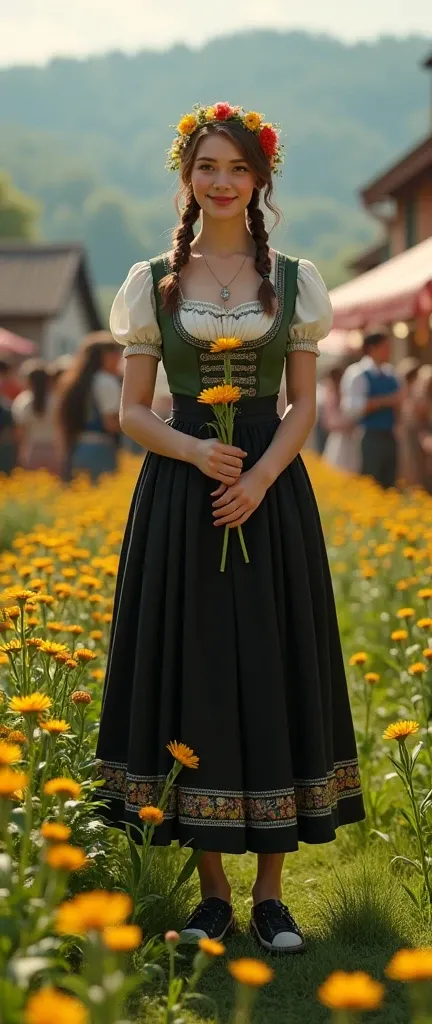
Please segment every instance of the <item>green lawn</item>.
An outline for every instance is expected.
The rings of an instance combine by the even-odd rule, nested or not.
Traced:
[[[398,880],[388,867],[387,852],[378,841],[365,856],[362,852],[362,830],[356,826],[341,832],[336,843],[315,847],[303,845],[299,853],[287,856],[284,877],[284,898],[304,928],[308,942],[307,953],[283,958],[270,957],[269,961],[276,971],[275,981],[259,994],[254,1017],[255,1024],[313,1024],[330,1020],[330,1013],[317,1002],[315,993],[319,984],[335,969],[365,970],[377,979],[384,980],[384,967],[394,952],[406,944],[415,945],[431,941],[432,936],[421,932],[411,913],[411,905]],[[227,942],[227,957],[261,956],[261,952],[247,933],[250,908],[250,891],[254,876],[255,858],[251,854],[240,857],[226,856],[226,869],[232,884],[240,933]],[[201,991],[217,1000],[222,1024],[229,1021],[232,1009],[233,985],[224,963],[218,959],[202,980]],[[382,1024],[407,1024],[410,1020],[403,986],[388,984],[388,996],[383,1011],[365,1015],[365,1020]],[[139,1018],[140,1024],[155,1024],[161,1020],[157,992],[146,997]],[[184,1014],[185,1024],[214,1020],[212,1016],[201,1015]],[[192,954],[187,953],[181,969],[187,972]]]

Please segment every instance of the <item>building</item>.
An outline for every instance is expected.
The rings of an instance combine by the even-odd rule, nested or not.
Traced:
[[[355,277],[331,292],[335,315],[335,327],[341,332],[364,332],[384,323],[393,330],[395,360],[406,354],[414,354],[428,362],[432,360],[432,95],[431,91],[431,121],[429,134],[419,143],[361,189],[360,196],[363,205],[381,226],[381,238],[376,244],[358,255],[349,265]],[[432,73],[432,53],[421,65]],[[351,346],[348,333],[342,348]],[[329,341],[329,346],[337,341],[335,335]],[[361,336],[352,343],[361,344]]]
[[[0,239],[0,326],[38,344],[40,357],[51,360],[62,354],[74,352],[85,334],[104,327],[93,292],[83,246],[76,244],[32,243],[25,241],[4,241]]]

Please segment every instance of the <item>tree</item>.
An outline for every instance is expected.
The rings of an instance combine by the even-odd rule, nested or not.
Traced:
[[[4,173],[0,173],[0,237],[10,239],[31,239],[37,236],[37,224],[40,214],[40,206],[35,200],[31,199],[15,188],[9,176]]]

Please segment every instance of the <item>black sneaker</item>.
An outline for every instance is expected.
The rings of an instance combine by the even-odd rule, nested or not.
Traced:
[[[202,901],[190,917],[181,933],[181,938],[187,939],[195,939],[208,938],[219,941],[229,936],[234,931],[234,919],[232,906],[226,901],[216,897],[211,897]]]
[[[301,931],[288,909],[281,901],[270,899],[259,903],[253,908],[251,918],[251,931],[261,947],[268,951],[275,953],[294,953],[303,952],[306,947],[305,941]]]

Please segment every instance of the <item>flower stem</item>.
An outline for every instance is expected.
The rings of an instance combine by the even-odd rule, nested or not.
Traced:
[[[242,527],[238,526],[237,528],[240,542],[244,558],[245,563],[249,565],[249,558],[243,534]]]
[[[229,527],[230,526],[226,525],[224,531],[224,536],[220,567],[220,572],[225,572],[228,545],[229,535]]]

